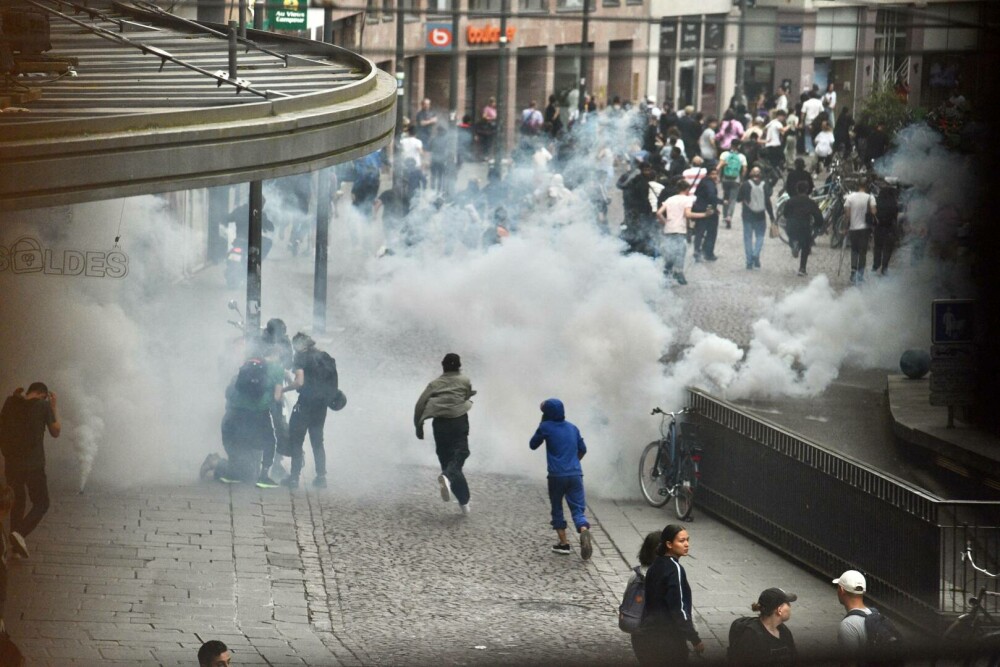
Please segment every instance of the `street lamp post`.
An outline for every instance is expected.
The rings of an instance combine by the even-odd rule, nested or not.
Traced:
[[[396,149],[398,153],[399,140],[401,139],[403,130],[405,82],[404,42],[405,42],[403,0],[396,0],[396,39],[395,62],[395,76],[397,81],[396,116]],[[397,179],[402,173],[402,166],[400,157],[397,153],[394,157],[394,172]]]
[[[744,53],[745,43],[745,30],[746,22],[747,0],[739,0],[740,18],[738,33],[736,80],[735,84],[734,97],[736,104],[747,104],[745,93],[745,57]]]
[[[504,154],[505,128],[505,119],[507,111],[507,86],[508,56],[509,58],[507,31],[507,17],[510,10],[509,0],[501,0],[501,7],[499,45],[497,108],[497,127],[494,139],[495,159],[495,169],[502,170],[502,162]]]
[[[589,30],[590,4],[591,0],[583,0],[584,4],[583,8],[582,29],[580,56],[579,86],[578,91],[578,110],[580,114],[579,122],[583,120],[583,114],[587,112],[584,106],[584,99],[586,88],[586,82],[589,47]]]

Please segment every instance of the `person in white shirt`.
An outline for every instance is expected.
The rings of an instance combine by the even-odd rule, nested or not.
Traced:
[[[873,216],[877,214],[875,198],[868,192],[863,178],[858,181],[855,191],[845,198],[845,217],[849,224],[848,232],[851,251],[851,267],[850,282],[853,286],[863,282],[866,263],[868,246],[871,230],[868,220],[868,214]]]
[[[670,274],[679,285],[688,284],[684,275],[684,265],[687,245],[688,221],[698,217],[704,217],[704,214],[696,214],[691,211],[696,197],[690,194],[690,186],[686,180],[678,179],[676,186],[679,192],[665,200],[656,212],[657,220],[662,226],[662,234],[660,248],[664,261],[664,272]]]
[[[769,122],[765,127],[764,156],[774,167],[780,168],[784,161],[784,145],[783,141],[786,130],[785,125],[785,120],[787,116],[787,112],[779,109],[775,114],[774,119]]]
[[[715,160],[718,154],[716,142],[716,129],[718,126],[718,120],[714,117],[708,117],[704,131],[700,134],[699,143],[700,155],[705,160]]]
[[[797,140],[800,120],[794,108],[786,118],[786,128],[784,142],[784,154],[786,164],[793,164],[797,154]]]
[[[775,101],[775,110],[781,110],[788,111],[788,101],[786,92],[783,87],[779,87]]]
[[[416,136],[416,128],[411,124],[407,129],[407,135],[399,140],[400,158],[405,166],[408,160],[413,160],[415,168],[421,168],[422,163],[423,143]]]
[[[826,111],[831,128],[835,127],[835,119],[837,98],[837,94],[835,90],[835,84],[830,81],[822,98],[822,102]]]
[[[805,146],[807,154],[812,154],[813,150],[813,134],[812,130],[814,122],[824,110],[822,101],[818,96],[812,95],[809,99],[804,102],[802,106],[802,117],[803,127],[805,134]]]
[[[831,157],[834,151],[834,147],[835,139],[830,124],[827,120],[823,120],[821,124],[821,129],[814,139],[814,143],[815,155],[817,159],[816,166],[817,174],[821,163],[825,169],[829,169]]]

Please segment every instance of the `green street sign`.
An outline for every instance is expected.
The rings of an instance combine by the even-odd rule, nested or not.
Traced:
[[[306,4],[305,0],[284,0],[282,4],[269,3],[264,28],[274,30],[302,31],[307,29],[307,23]]]

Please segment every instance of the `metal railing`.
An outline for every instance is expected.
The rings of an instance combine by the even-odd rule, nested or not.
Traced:
[[[978,563],[993,571],[1000,555],[1000,503],[985,501],[949,501],[786,430],[780,426],[699,391],[690,390],[689,405],[698,411],[703,449],[698,505],[814,570],[833,578],[848,568],[865,572],[870,598],[923,627],[939,629],[944,616],[965,610],[967,596],[974,596],[981,585],[997,591],[1000,580],[987,581],[961,558],[970,543]]]

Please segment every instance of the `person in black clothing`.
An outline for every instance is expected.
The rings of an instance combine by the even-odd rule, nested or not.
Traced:
[[[804,158],[796,158],[793,169],[789,170],[785,180],[785,190],[792,195],[798,194],[798,183],[803,182],[807,184],[806,194],[811,193],[815,188],[813,177],[809,170],[806,169]]]
[[[657,140],[658,138],[658,124],[656,118],[651,115],[648,118],[644,131],[641,145],[641,149],[647,152],[652,156],[658,156]]]
[[[695,213],[706,213],[706,216],[696,218],[693,253],[696,262],[701,261],[702,257],[706,261],[717,261],[714,252],[719,222],[718,212],[722,206],[722,200],[719,194],[718,182],[719,176],[717,163],[713,161],[707,161],[704,166],[707,172],[706,177],[699,182],[694,193],[696,198],[691,210]]]
[[[292,461],[290,475],[280,483],[290,488],[297,488],[304,461],[303,447],[305,436],[308,432],[313,453],[316,476],[313,485],[318,488],[326,488],[326,459],[324,445],[324,426],[329,403],[332,398],[331,393],[336,393],[338,382],[335,363],[332,372],[333,378],[321,377],[324,372],[321,364],[324,353],[316,348],[315,340],[301,332],[293,336],[292,343],[295,353],[293,366],[294,378],[292,383],[283,387],[282,392],[298,391],[299,396],[289,421],[289,445]]]
[[[676,112],[674,111],[672,103],[668,101],[663,104],[662,112],[659,119],[658,126],[659,134],[665,138],[670,128],[676,126],[679,119]]]
[[[890,141],[887,133],[886,133],[884,124],[878,123],[874,129],[867,134],[865,145],[865,157],[866,163],[870,163],[875,160],[883,156],[888,150]]]
[[[702,130],[701,126],[695,116],[693,106],[686,106],[684,115],[678,119],[676,126],[684,143],[686,153],[690,161],[695,155],[700,155],[699,143],[698,143]]]
[[[757,602],[751,605],[752,610],[759,613],[758,618],[748,617],[736,619],[731,626],[730,635],[731,642],[727,655],[729,664],[734,666],[751,665],[773,665],[794,664],[797,656],[794,640],[791,631],[786,624],[791,616],[791,603],[797,600],[797,595],[787,593],[779,588],[768,588],[761,593]]]
[[[61,424],[58,417],[56,396],[43,382],[33,382],[26,393],[20,387],[6,400],[0,413],[0,449],[4,457],[7,482],[14,492],[14,501],[11,513],[10,530],[13,551],[25,558],[29,556],[25,539],[37,526],[44,516],[50,505],[45,468],[44,434],[47,429],[52,438],[58,438],[61,432]],[[25,514],[27,499],[31,500],[31,510]]]
[[[879,214],[874,218],[873,243],[873,261],[872,272],[886,275],[889,262],[896,243],[898,215],[898,192],[896,188],[886,185],[881,188],[876,198],[876,207]]]
[[[652,208],[649,201],[649,182],[655,174],[644,161],[633,157],[633,167],[619,177],[616,185],[622,192],[622,200],[624,219],[621,228],[621,237],[629,246],[628,252],[645,252],[648,245],[647,233],[650,226],[648,217],[652,215]]]
[[[850,131],[854,124],[854,120],[849,108],[850,107],[844,106],[836,120],[834,129],[835,149],[841,151],[844,157],[849,157],[852,148]]]
[[[798,181],[796,194],[789,199],[784,208],[784,213],[791,251],[793,257],[799,257],[800,262],[797,276],[807,276],[807,263],[813,242],[814,231],[822,227],[823,223],[822,213],[817,204],[809,195],[808,184],[804,181]]]
[[[645,604],[639,632],[633,635],[633,645],[637,660],[642,667],[653,665],[685,665],[688,661],[687,642],[692,645],[696,653],[702,653],[705,648],[693,624],[691,589],[684,569],[678,560],[689,552],[689,534],[681,525],[669,524],[662,532],[656,559],[647,571],[645,581]]]
[[[261,342],[263,346],[262,356],[268,356],[269,360],[280,365],[285,371],[289,371],[293,368],[294,354],[291,342],[287,334],[287,327],[283,320],[278,318],[272,318],[267,323],[262,335]],[[288,452],[288,424],[284,415],[283,402],[279,400],[271,401],[270,412],[274,430],[275,442],[274,446],[265,443],[262,458],[262,475],[271,472],[271,477],[284,475],[283,469],[279,465],[274,468],[275,452],[281,453]]]
[[[558,138],[563,128],[563,122],[561,116],[561,112],[557,97],[553,94],[548,97],[549,103],[545,109],[544,114],[544,125],[548,130],[553,138]]]
[[[682,177],[684,170],[688,169],[688,163],[679,147],[675,145],[671,148],[670,155],[670,163],[665,175],[670,182]]]

